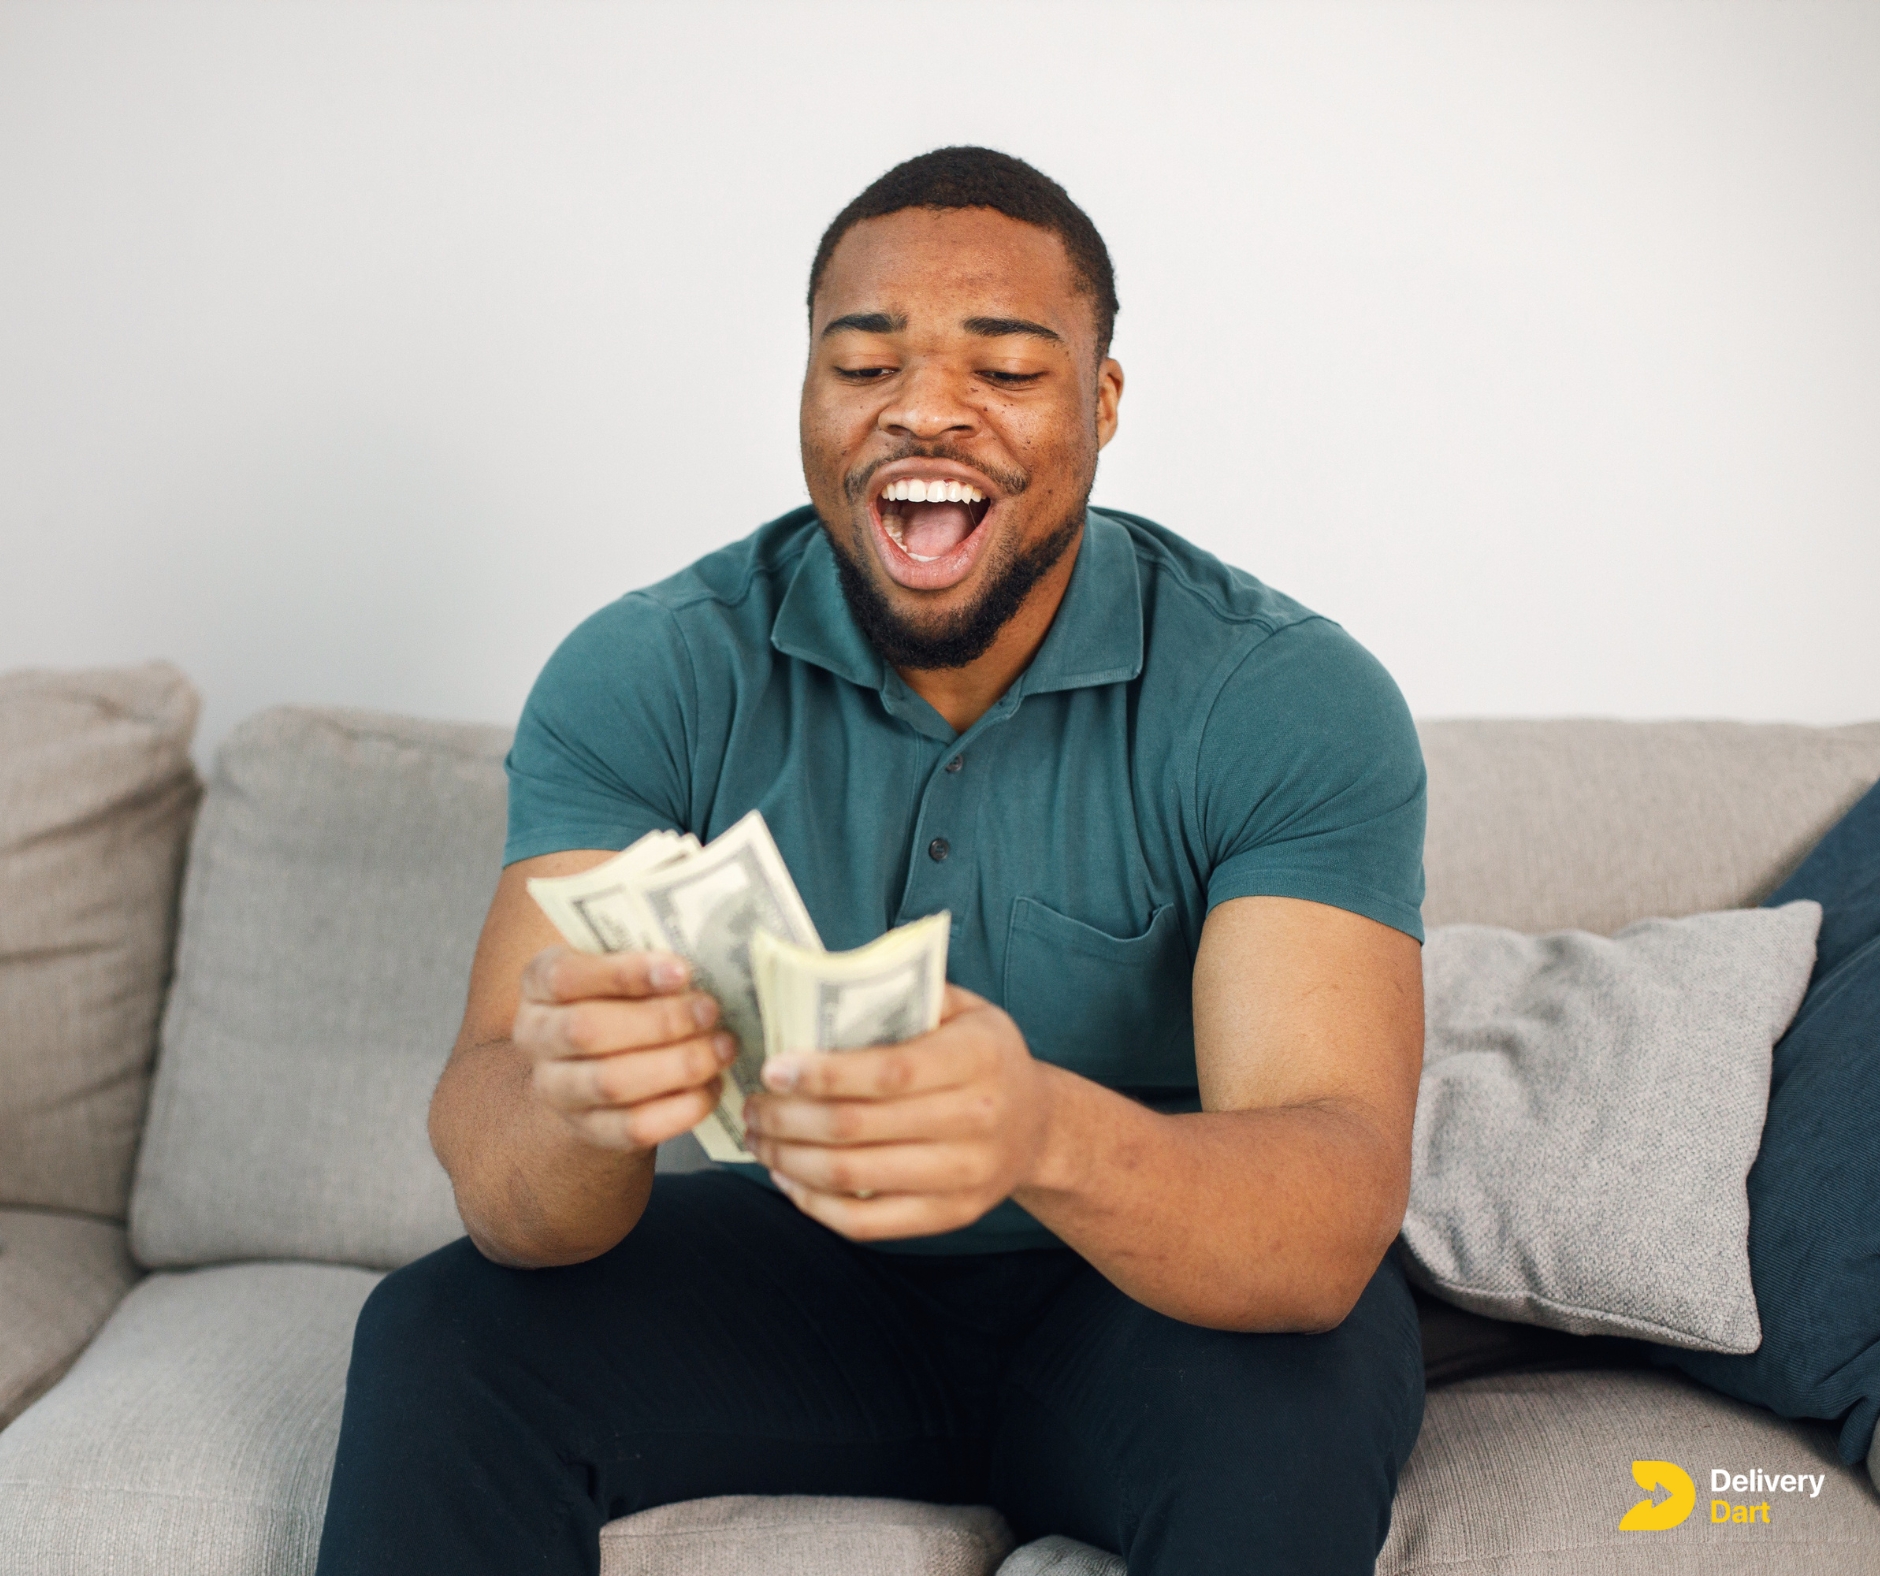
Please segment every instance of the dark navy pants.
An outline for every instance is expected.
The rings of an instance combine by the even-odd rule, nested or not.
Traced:
[[[997,1506],[1023,1540],[1058,1532],[1125,1555],[1131,1576],[1368,1574],[1386,1532],[1397,1474],[1420,1428],[1423,1386],[1416,1311],[1392,1256],[1340,1328],[1322,1335],[1231,1334],[1185,1325],[1133,1303],[1067,1248],[968,1256],[890,1254],[845,1242],[777,1196],[734,1175],[660,1176],[642,1222],[616,1250],[581,1266],[529,1272],[495,1266],[464,1239],[388,1276],[368,1299],[358,1322],[318,1576],[596,1573],[599,1529],[608,1519],[666,1503],[721,1494],[863,1495]]]

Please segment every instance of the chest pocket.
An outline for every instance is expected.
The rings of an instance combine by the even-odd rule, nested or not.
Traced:
[[[1020,896],[1014,902],[1005,958],[1002,999],[1036,1056],[1112,1087],[1146,1090],[1193,1090],[1196,1082],[1191,1013],[1191,964],[1173,905],[1156,908],[1146,933],[1120,938],[1063,915],[1033,899]]]

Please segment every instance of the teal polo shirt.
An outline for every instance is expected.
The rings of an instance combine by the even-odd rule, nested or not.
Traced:
[[[1061,606],[1031,665],[977,723],[959,734],[879,656],[854,624],[839,586],[833,551],[813,511],[804,507],[589,617],[555,652],[528,698],[509,758],[508,863],[568,848],[619,849],[653,828],[688,830],[709,841],[753,808],[762,811],[827,947],[845,950],[940,908],[953,914],[948,977],[1009,1011],[1036,1055],[1168,1112],[1199,1109],[1189,984],[1203,923],[1213,905],[1250,894],[1310,899],[1361,914],[1420,939],[1425,776],[1416,732],[1398,689],[1383,668],[1340,627],[1148,520],[1093,508]],[[1010,1200],[964,1231],[897,1245],[910,1251],[989,1251],[1057,1241]]]

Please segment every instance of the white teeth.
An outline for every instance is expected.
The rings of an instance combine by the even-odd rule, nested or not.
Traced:
[[[984,494],[974,486],[950,479],[942,480],[903,479],[892,482],[884,488],[880,498],[885,501],[939,502],[943,501],[976,503],[984,501]]]

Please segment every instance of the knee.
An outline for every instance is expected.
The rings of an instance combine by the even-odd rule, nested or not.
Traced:
[[[449,1353],[449,1366],[462,1369],[464,1354],[483,1344],[490,1309],[489,1272],[498,1270],[464,1238],[386,1275],[367,1297],[355,1325],[352,1362],[354,1372],[408,1374],[427,1368]]]

